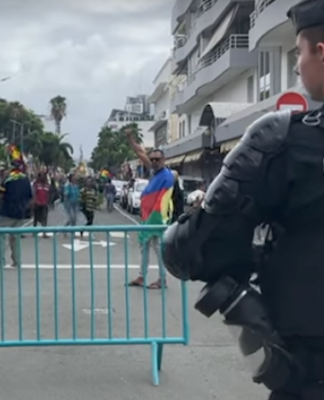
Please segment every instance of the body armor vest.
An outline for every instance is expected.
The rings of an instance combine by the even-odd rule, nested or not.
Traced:
[[[293,116],[287,141],[287,166],[288,193],[280,214],[280,224],[284,229],[284,234],[281,238],[276,248],[260,271],[260,282],[263,295],[273,321],[280,334],[286,336],[324,336],[324,319],[322,315],[324,308],[324,118],[320,112],[315,117],[302,113]]]

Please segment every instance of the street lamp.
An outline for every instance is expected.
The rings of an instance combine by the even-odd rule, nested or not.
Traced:
[[[12,125],[13,123],[12,137],[12,141],[14,145],[16,141],[16,125],[20,126],[19,138],[20,144],[20,149],[23,154],[24,148],[24,143],[23,138],[24,134],[24,130],[26,126],[30,125],[30,122],[24,123],[19,122],[15,120],[11,120]]]

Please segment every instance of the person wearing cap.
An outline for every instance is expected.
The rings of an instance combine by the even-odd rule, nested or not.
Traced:
[[[324,394],[324,229],[324,106],[317,110],[297,113],[287,110],[270,113],[258,119],[248,128],[240,142],[225,158],[221,171],[208,188],[202,206],[190,212],[168,228],[164,235],[162,253],[164,264],[169,273],[181,280],[203,281],[214,287],[224,274],[238,285],[247,285],[252,275],[257,271],[262,299],[273,328],[273,336],[253,336],[253,317],[251,324],[250,342],[245,351],[256,339],[269,346],[266,360],[252,377],[254,381],[265,385],[271,391],[270,400],[324,400]],[[324,0],[306,0],[289,9],[288,15],[296,29],[297,71],[306,90],[315,101],[324,102]],[[266,246],[267,251],[256,271],[252,242],[255,228],[264,223],[271,227],[271,243]],[[287,361],[288,369],[281,369],[283,357]],[[247,338],[240,337],[241,345]]]

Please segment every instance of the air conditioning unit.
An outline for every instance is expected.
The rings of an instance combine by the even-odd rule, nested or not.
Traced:
[[[177,35],[174,37],[175,47],[177,48],[181,47],[185,45],[187,39],[186,35]]]

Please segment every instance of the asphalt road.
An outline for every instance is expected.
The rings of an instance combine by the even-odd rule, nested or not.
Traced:
[[[160,386],[152,387],[151,382],[149,346],[118,346],[1,348],[0,380],[1,400],[92,400],[134,400],[146,398],[153,400],[177,399],[196,400],[200,398],[206,400],[259,400],[268,398],[266,391],[252,383],[248,371],[240,359],[237,347],[218,317],[207,319],[199,315],[192,307],[201,284],[189,284],[189,297],[191,336],[190,346],[174,345],[165,346]],[[111,336],[117,338],[127,336],[126,311],[126,291],[124,283],[137,275],[136,269],[140,260],[135,233],[125,239],[121,234],[111,238],[112,245],[105,245],[107,238],[102,234],[95,234],[93,268],[90,268],[89,237],[80,241],[58,235],[48,239],[39,238],[39,271],[35,267],[35,239],[29,236],[21,240],[22,267],[20,275],[15,268],[7,268],[3,271],[4,315],[0,315],[0,334],[5,334],[5,340],[35,340],[38,335],[43,339],[52,339],[55,335],[55,321],[58,321],[56,333],[60,339],[76,337],[85,339],[94,336],[100,338]],[[166,323],[167,335],[181,335],[181,300],[178,282],[170,278],[166,296]],[[132,337],[143,337],[144,331],[143,304],[143,288],[128,288],[129,312],[129,331]],[[147,291],[148,307],[149,335],[160,335],[162,331],[161,313],[161,291]],[[96,217],[96,224],[128,225],[137,221],[137,217],[130,217],[115,210],[111,215],[99,210]],[[60,225],[64,222],[64,212],[59,208],[50,215],[51,224]],[[107,295],[107,260],[111,261],[110,300]],[[149,280],[156,279],[158,270],[152,267],[149,274]],[[129,248],[129,256],[125,261],[124,250],[125,241]],[[40,308],[36,309],[37,287]],[[127,273],[124,266],[127,261],[131,267]],[[78,251],[68,248],[73,242]],[[22,294],[21,299],[17,293],[20,285]],[[57,298],[53,294],[56,280]],[[97,311],[92,319],[91,308]],[[155,267],[157,262],[152,256],[152,263]],[[54,258],[55,247],[58,254]],[[54,306],[57,301],[57,314]],[[75,287],[74,297],[72,291]]]

